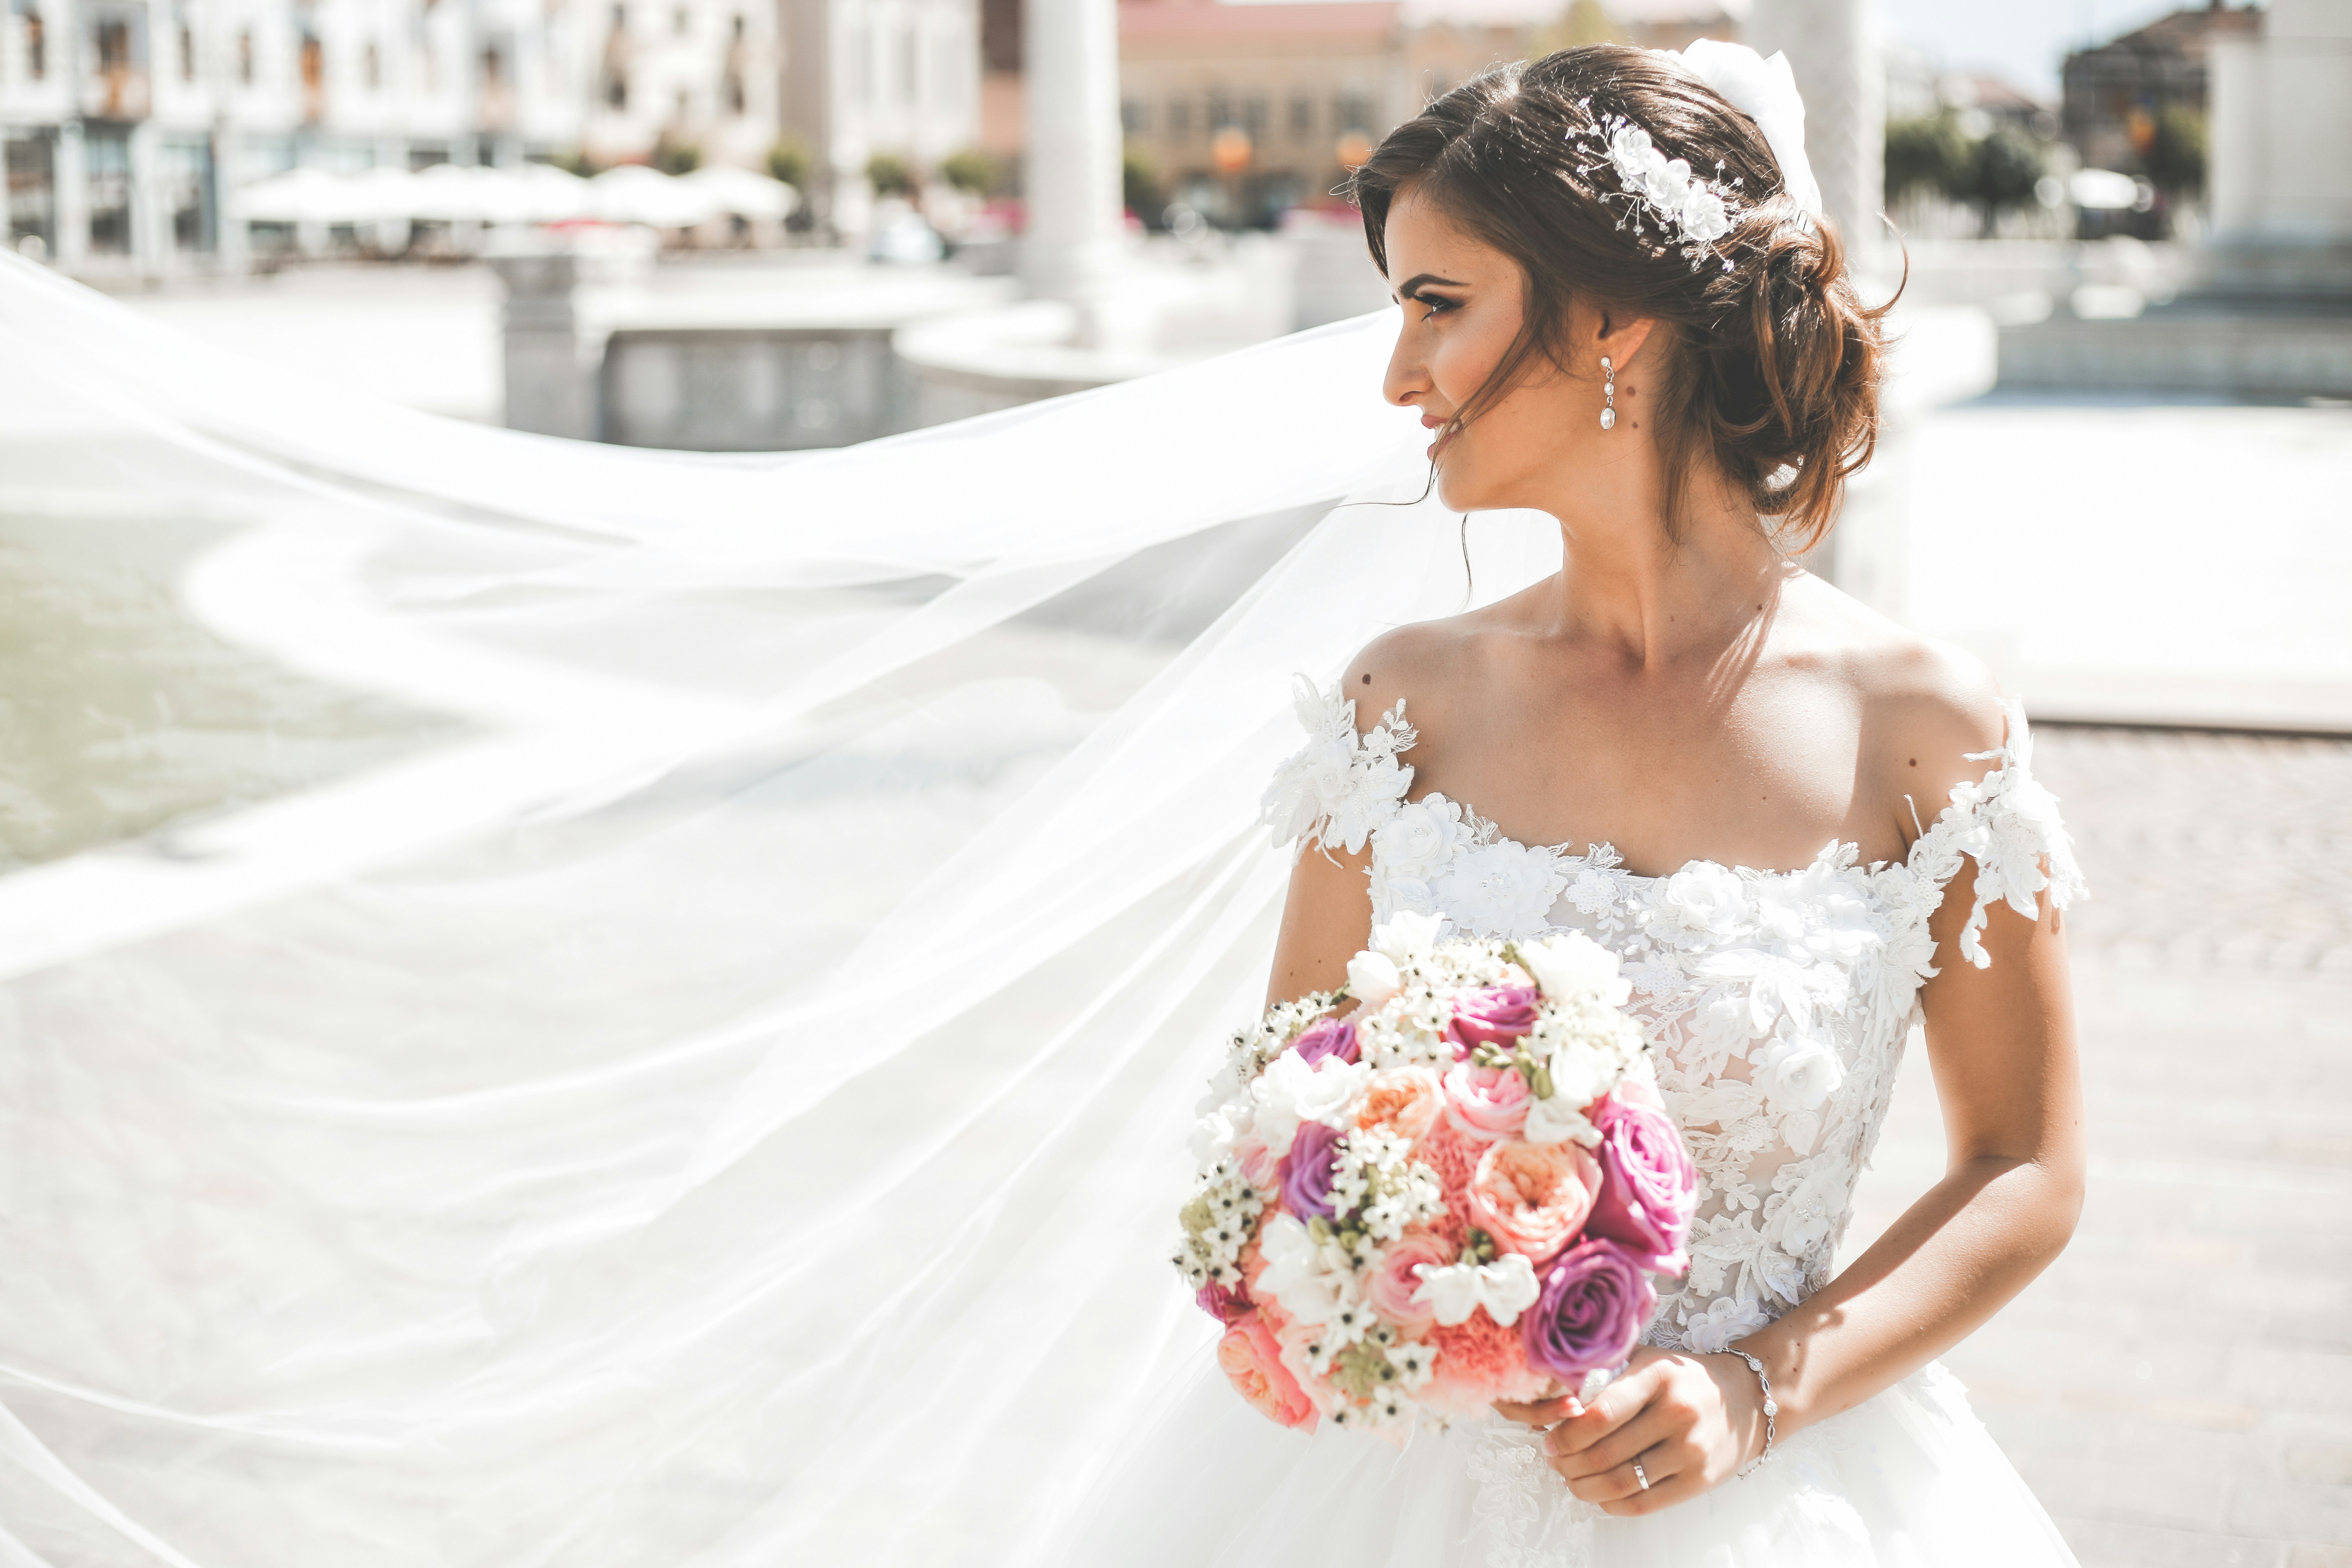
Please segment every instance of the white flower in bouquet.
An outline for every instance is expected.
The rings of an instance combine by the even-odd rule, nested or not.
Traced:
[[[1465,1322],[1482,1306],[1498,1327],[1512,1327],[1520,1313],[1535,1303],[1541,1289],[1531,1261],[1517,1254],[1502,1254],[1488,1263],[1459,1263],[1440,1267],[1418,1266],[1413,1272],[1423,1281],[1414,1299],[1431,1307],[1438,1325],[1453,1328]]]
[[[1381,952],[1368,950],[1358,953],[1349,960],[1347,968],[1347,986],[1349,994],[1368,1008],[1379,1008],[1399,994],[1403,983],[1396,962]]]
[[[1348,1112],[1361,1093],[1371,1067],[1329,1056],[1311,1064],[1295,1053],[1286,1052],[1274,1059],[1250,1087],[1255,1108],[1253,1129],[1276,1158],[1287,1153],[1301,1122],[1318,1121],[1338,1129],[1348,1125]]]
[[[1433,952],[1446,921],[1443,915],[1400,910],[1371,931],[1370,949],[1401,966]]]

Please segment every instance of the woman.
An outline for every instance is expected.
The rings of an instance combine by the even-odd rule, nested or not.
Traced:
[[[1219,1561],[1358,1560],[1381,1532],[1421,1543],[1387,1560],[1517,1563],[2069,1563],[2063,1543],[1931,1359],[1983,1323],[2064,1246],[2082,1202],[2081,1119],[2060,910],[2081,887],[2053,803],[2031,779],[2023,720],[1970,659],[1907,634],[1800,568],[1784,551],[1818,542],[1874,437],[1881,315],[1856,300],[1835,235],[1811,214],[1758,125],[1794,94],[1746,52],[1702,45],[1689,61],[1619,47],[1577,48],[1469,82],[1391,134],[1354,179],[1370,247],[1405,312],[1383,390],[1431,428],[1436,489],[1450,510],[1539,510],[1559,522],[1564,570],[1477,612],[1393,630],[1360,652],[1334,692],[1301,704],[1311,739],[1268,791],[1268,821],[1300,844],[1273,969],[1272,1000],[1337,987],[1373,924],[1402,910],[1444,914],[1455,932],[1497,938],[1579,929],[1621,953],[1673,1108],[1706,1183],[1692,1263],[1623,1374],[1596,1398],[1497,1407],[1541,1436],[1424,1432],[1402,1458],[1311,1468],[1201,1541]],[[1952,1150],[1948,1173],[1879,1242],[1832,1277],[1831,1263],[1913,1018],[1923,1017]],[[1361,1546],[1318,1553],[1316,1533],[1376,1521]],[[1753,120],[1701,80],[1694,66],[1760,100]]]

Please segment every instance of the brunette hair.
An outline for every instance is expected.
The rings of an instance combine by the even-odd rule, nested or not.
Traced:
[[[1786,194],[1772,153],[1756,124],[1688,72],[1645,49],[1596,44],[1492,69],[1441,97],[1388,136],[1349,182],[1374,260],[1386,274],[1385,222],[1397,195],[1409,188],[1469,233],[1515,259],[1528,278],[1524,328],[1488,380],[1454,416],[1464,425],[1517,384],[1539,356],[1560,370],[1569,301],[1580,293],[1609,310],[1655,319],[1644,383],[1656,389],[1652,416],[1666,467],[1669,524],[1678,513],[1692,459],[1706,455],[1799,549],[1814,545],[1834,522],[1846,477],[1867,462],[1875,446],[1885,307],[1865,307],[1852,287],[1836,232],[1824,219],[1807,220]],[[1601,118],[1616,114],[1648,132],[1657,148],[1726,184],[1738,179],[1742,204],[1715,250],[1692,266],[1672,236],[1635,235],[1612,169],[1578,145]]]

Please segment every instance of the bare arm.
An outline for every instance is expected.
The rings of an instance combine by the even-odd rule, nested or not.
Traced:
[[[1274,956],[1267,998],[1268,1006],[1313,992],[1333,990],[1344,983],[1349,960],[1367,945],[1371,921],[1371,905],[1366,871],[1370,852],[1349,855],[1342,848],[1328,852],[1309,846],[1293,868]]]

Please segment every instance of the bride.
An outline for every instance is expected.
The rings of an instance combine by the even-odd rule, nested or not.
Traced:
[[[1783,547],[1817,542],[1874,437],[1882,314],[1857,300],[1834,234],[1816,219],[1800,149],[1768,138],[1792,91],[1748,53],[1702,44],[1684,61],[1613,47],[1577,48],[1470,81],[1390,135],[1353,181],[1371,248],[1404,312],[1382,391],[1422,415],[1440,498],[1454,512],[1532,509],[1558,520],[1564,569],[1487,607],[1377,637],[1328,693],[1301,692],[1308,741],[1266,792],[1267,822],[1297,844],[1268,1000],[1339,988],[1373,924],[1400,910],[1439,913],[1462,934],[1517,938],[1576,929],[1617,950],[1705,1188],[1691,1265],[1622,1375],[1594,1398],[1497,1406],[1509,1426],[1417,1435],[1401,1458],[1359,1451],[1253,1486],[1261,1444],[1206,1489],[1250,1506],[1218,1509],[1167,1562],[2068,1563],[2067,1549],[1933,1359],[1980,1326],[2064,1247],[2083,1199],[2083,1131],[2060,910],[2081,886],[2053,800],[2032,781],[2024,718],[1970,658],[1907,634],[1800,568]],[[1912,1023],[1923,1021],[1951,1148],[1948,1173],[1873,1247],[1833,1274],[1830,1265]]]
[[[0,1559],[53,1565],[768,1568],[772,1564],[1787,1565],[2065,1563],[2063,1544],[1933,1360],[2008,1300],[2065,1241],[2083,1168],[2060,914],[2081,883],[2019,711],[1956,657],[1909,638],[1791,564],[1870,447],[1882,338],[1818,218],[1787,69],[1719,45],[1673,57],[1579,48],[1455,90],[1389,138],[1358,180],[1370,239],[1403,311],[1340,324],[1097,393],[779,465],[541,440],[406,415],[238,363],[0,252],[2,501],[75,541],[167,540],[192,616],[269,663],[437,717],[394,762],[337,784],[0,879],[0,1095],[11,1268],[0,1279]],[[1706,1189],[1689,1271],[1627,1372],[1587,1408],[1558,1401],[1385,1444],[1266,1423],[1217,1373],[1214,1333],[1163,1266],[1190,1107],[1222,1030],[1274,995],[1329,984],[1377,921],[1412,909],[1476,934],[1577,929],[1617,951]],[[1860,1258],[1832,1266],[1913,1022],[1924,1020],[1953,1156],[1946,1179]],[[306,735],[268,697],[245,710],[199,687],[121,747],[206,760]],[[1475,521],[1477,607],[1458,615],[1457,535],[1423,489],[1429,440],[1439,499]],[[1302,667],[1339,681],[1299,700],[1301,748],[1278,676]]]

